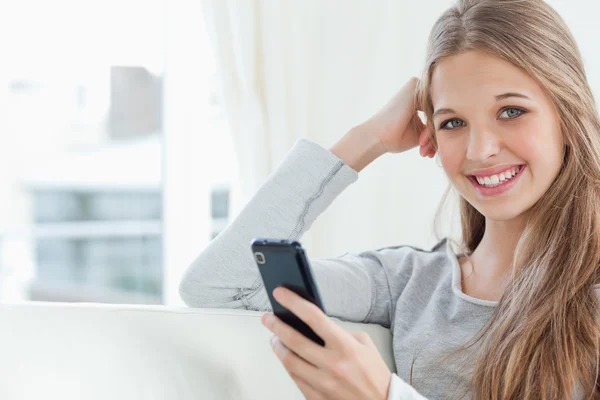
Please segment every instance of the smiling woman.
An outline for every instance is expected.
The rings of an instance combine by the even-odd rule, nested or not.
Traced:
[[[597,393],[600,329],[598,322],[598,304],[591,291],[600,280],[600,212],[597,207],[600,197],[600,124],[577,46],[561,18],[543,1],[462,1],[438,20],[431,33],[427,61],[419,92],[418,104],[430,119],[427,142],[436,150],[453,187],[461,194],[461,214],[465,256],[460,259],[464,293],[477,294],[475,282],[486,289],[500,285],[502,297],[491,318],[467,348],[480,341],[481,351],[476,363],[472,382],[475,398],[529,398],[532,389],[543,398],[563,398],[572,393],[576,385],[586,393]]]
[[[253,237],[298,239],[366,166],[385,153],[402,153],[418,146],[423,157],[439,156],[444,171],[461,198],[462,252],[456,253],[446,238],[428,251],[408,246],[397,246],[310,260],[327,315],[358,322],[379,324],[392,329],[397,373],[388,372],[366,338],[336,331],[323,312],[297,297],[280,298],[287,306],[325,339],[325,346],[318,347],[275,319],[265,317],[264,323],[276,336],[274,350],[286,369],[308,399],[343,399],[385,398],[389,400],[434,398],[525,399],[598,398],[600,359],[600,208],[600,123],[578,49],[561,17],[543,0],[461,0],[438,19],[431,32],[423,77],[410,79],[385,106],[370,118],[353,128],[328,150],[308,140],[300,139],[231,225],[192,263],[180,285],[180,294],[192,306],[241,307],[271,312],[272,308],[248,246]],[[424,125],[419,110],[428,118]]]

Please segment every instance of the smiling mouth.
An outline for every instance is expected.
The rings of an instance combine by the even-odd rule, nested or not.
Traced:
[[[479,186],[483,188],[492,188],[500,186],[509,182],[515,178],[523,169],[525,165],[520,165],[505,171],[499,174],[484,177],[480,177],[473,175],[467,176],[470,180]]]
[[[480,177],[473,175],[466,175],[467,179],[471,182],[479,194],[486,197],[499,195],[510,190],[516,183],[526,168],[526,164],[518,165],[499,174],[484,177]]]

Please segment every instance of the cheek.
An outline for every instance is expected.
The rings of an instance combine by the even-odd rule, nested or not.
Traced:
[[[562,136],[558,127],[551,124],[531,124],[516,131],[512,132],[509,147],[515,154],[515,155],[531,165],[533,173],[537,171],[544,174],[552,172],[557,169],[562,161],[562,153],[564,148]]]
[[[464,150],[458,140],[450,140],[438,139],[438,154],[443,168],[448,177],[452,180],[454,176],[461,173],[461,171],[464,159]]]
[[[513,152],[520,160],[524,161],[532,166],[538,162],[536,161],[543,157],[543,150],[540,146],[532,137],[528,137],[524,135],[512,141],[510,145],[511,152]]]
[[[512,153],[522,160],[529,163],[539,158],[542,151],[543,138],[540,131],[546,127],[540,126],[538,119],[532,119],[527,123],[522,123],[508,130],[504,133],[505,145]]]

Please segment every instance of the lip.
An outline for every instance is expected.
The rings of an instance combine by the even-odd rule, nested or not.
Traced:
[[[511,169],[517,167],[524,165],[525,164],[503,164],[505,165],[500,165],[490,168],[483,169],[472,171],[465,175],[470,176],[484,177],[498,174]]]
[[[511,189],[516,184],[520,177],[527,167],[527,165],[523,165],[519,171],[513,178],[506,182],[498,186],[489,188],[481,186],[476,180],[475,176],[471,175],[467,176],[468,179],[473,185],[480,195],[485,197],[494,196],[501,194]]]

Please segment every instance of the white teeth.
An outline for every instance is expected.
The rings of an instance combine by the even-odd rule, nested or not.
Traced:
[[[488,187],[494,187],[499,185],[512,178],[520,171],[521,167],[517,167],[513,169],[496,175],[481,177],[476,177],[477,182],[481,185]]]

